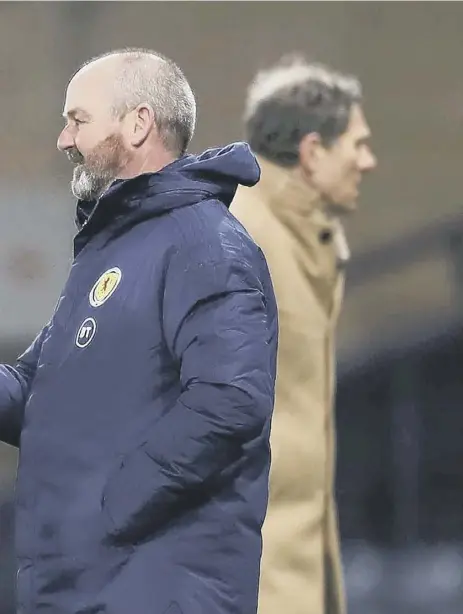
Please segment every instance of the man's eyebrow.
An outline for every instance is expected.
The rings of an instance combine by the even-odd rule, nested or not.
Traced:
[[[77,107],[75,108],[63,113],[63,118],[68,118],[75,119],[78,115],[85,119],[91,119],[91,118],[90,114],[81,108]]]

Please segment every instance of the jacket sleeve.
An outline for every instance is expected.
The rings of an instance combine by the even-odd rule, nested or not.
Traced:
[[[127,459],[127,464],[121,468],[113,488],[114,497],[125,490],[124,501],[110,507],[114,532],[122,537],[148,524],[152,531],[170,518],[179,505],[185,504],[185,496],[219,477],[221,472],[241,457],[243,446],[263,434],[267,439],[273,409],[277,339],[276,311],[271,283],[263,285],[258,272],[245,260],[237,256],[230,260],[201,262],[178,256],[167,273],[164,297],[164,332],[167,345],[179,369],[182,391],[176,404],[155,425],[151,438]],[[143,475],[144,483],[137,482],[136,475]]]
[[[0,365],[0,441],[18,447],[21,433],[25,407],[36,371],[41,348],[48,329],[47,325],[36,338],[29,348],[18,359],[14,367],[7,365]]]

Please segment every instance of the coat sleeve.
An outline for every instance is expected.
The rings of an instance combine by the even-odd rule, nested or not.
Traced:
[[[25,407],[36,371],[41,349],[48,327],[47,325],[36,338],[29,348],[18,359],[14,367],[7,365],[0,365],[0,441],[18,447],[21,433]]]
[[[245,444],[259,437],[268,437],[271,415],[273,410],[277,340],[276,306],[271,284],[262,283],[258,271],[247,261],[236,256],[229,260],[200,262],[178,256],[167,273],[164,297],[164,332],[167,345],[179,370],[182,391],[175,406],[156,422],[152,436],[122,467],[112,489],[114,496],[125,490],[124,503],[112,506],[112,510],[118,510],[117,516],[112,516],[114,531],[122,537],[147,524],[152,531],[168,520],[180,504],[185,504],[185,496],[219,478],[221,472],[242,456]],[[144,483],[137,482],[136,475],[143,475]],[[270,452],[264,445],[263,454]]]

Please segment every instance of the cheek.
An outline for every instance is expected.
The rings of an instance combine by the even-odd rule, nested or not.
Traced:
[[[76,145],[83,155],[91,154],[99,145],[99,144],[104,142],[108,135],[108,131],[105,130],[104,127],[98,127],[93,124],[82,124],[76,134],[75,139]]]
[[[346,158],[343,167],[343,171],[345,179],[355,179],[359,177],[360,171],[360,158],[354,151],[350,156]]]
[[[339,160],[334,172],[336,178],[336,182],[340,185],[344,185],[351,184],[356,178],[358,174],[358,170],[356,160],[351,158],[346,158],[342,160]]]
[[[356,160],[351,158],[349,160],[345,160],[343,164],[339,164],[338,169],[337,178],[335,182],[336,190],[339,194],[338,195],[341,200],[352,197],[357,190],[360,178],[360,175]]]
[[[74,141],[77,148],[81,154],[85,156],[89,154],[93,150],[93,145],[92,141],[88,137],[83,130],[79,130],[75,137]]]

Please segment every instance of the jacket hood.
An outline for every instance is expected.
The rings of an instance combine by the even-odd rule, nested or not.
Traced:
[[[76,222],[79,229],[83,226],[94,210],[102,208],[106,211],[108,216],[127,213],[142,218],[155,216],[167,211],[212,198],[219,200],[229,207],[239,185],[254,186],[260,179],[260,168],[248,144],[243,142],[236,142],[222,148],[209,149],[199,155],[187,154],[157,172],[144,174],[130,179],[114,181],[98,201],[78,201]]]

